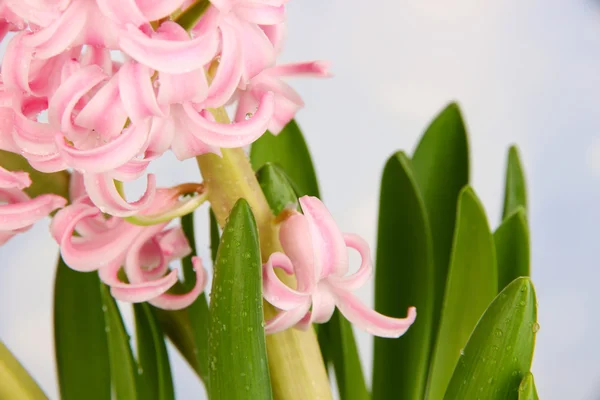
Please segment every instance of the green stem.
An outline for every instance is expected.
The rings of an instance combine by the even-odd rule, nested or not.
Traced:
[[[273,252],[281,251],[273,215],[253,171],[249,161],[242,148],[235,149],[222,149],[222,158],[211,153],[197,157],[198,164],[202,173],[212,208],[220,225],[224,226],[227,218],[236,201],[242,197],[247,200],[253,211],[259,231],[262,257],[265,261]],[[288,400],[323,399],[332,399],[328,379],[314,330],[301,331],[296,329],[290,329],[283,332],[267,336],[267,348],[273,393],[275,399]],[[265,302],[265,318],[273,317],[275,310]],[[288,284],[295,285],[293,277]],[[228,120],[220,122],[228,123]]]

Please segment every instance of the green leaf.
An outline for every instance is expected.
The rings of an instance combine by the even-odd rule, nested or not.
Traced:
[[[209,313],[208,304],[205,293],[201,293],[198,297],[186,310],[187,310],[196,348],[195,355],[199,369],[201,379],[205,382],[208,382],[208,337]],[[192,257],[197,255],[194,227],[194,212],[181,217],[182,224],[182,228],[192,250],[190,254],[182,259],[182,265],[184,276],[184,288],[187,293],[196,285],[196,274],[192,262]]]
[[[64,400],[77,400],[81,399],[98,400],[111,400],[110,374],[108,348],[103,311],[103,305],[100,292],[100,282],[97,273],[84,273],[71,270],[59,256],[55,281],[54,294],[54,337],[60,398]]]
[[[100,291],[104,313],[105,329],[108,345],[108,354],[110,362],[110,371],[113,391],[117,400],[134,400],[138,398],[137,393],[138,367],[133,357],[129,341],[129,336],[125,328],[120,312],[114,299],[111,295],[108,287],[104,284],[100,284]]]
[[[170,366],[169,360],[163,334],[159,327],[158,323],[151,307],[146,303],[137,303],[133,305],[136,327],[136,334],[138,353],[138,359],[140,367],[138,371],[140,374],[139,397],[142,399],[169,400],[175,398]]]
[[[530,254],[529,233],[525,209],[519,206],[514,213],[507,217],[497,229],[494,234],[494,238],[498,265],[498,285],[499,291],[505,287],[517,277],[530,275]]]
[[[267,357],[263,315],[261,258],[257,228],[253,214],[246,200],[240,198],[234,206],[223,232],[215,265],[210,307],[209,362],[209,389],[212,400],[272,399],[272,395]]]
[[[418,318],[408,332],[398,339],[374,338],[373,390],[373,399],[423,399],[425,390],[433,337],[434,274],[432,242],[424,201],[420,193],[408,157],[402,152],[398,152],[388,160],[384,169],[381,186],[375,278],[375,309],[382,314],[394,317],[405,317],[409,306],[417,306]]]
[[[209,232],[210,236],[210,240],[211,258],[214,264],[216,260],[220,238],[219,226],[214,213],[211,208],[209,211],[210,225]]]
[[[274,164],[267,162],[257,171],[257,178],[263,192],[272,211],[275,216],[279,215],[283,210],[291,206],[296,209],[298,209],[297,195],[289,179],[281,168]]]
[[[539,400],[533,376],[530,372],[525,375],[519,386],[519,395],[518,400]]]
[[[34,380],[4,344],[0,340],[0,399],[7,399],[45,400],[47,397]]]
[[[520,160],[518,148],[514,145],[509,148],[505,182],[505,193],[503,213],[503,219],[504,219],[511,215],[519,207],[523,207],[526,211],[527,207],[527,199],[526,184],[523,167]]]
[[[289,176],[291,180],[296,186],[298,198],[304,195],[319,196],[319,190],[314,169],[308,148],[301,132],[296,122],[293,119],[277,136],[273,135],[269,132],[266,133],[253,143],[251,147],[250,157],[252,166],[255,171],[268,162],[278,164]]]
[[[464,187],[459,197],[456,227],[441,319],[431,366],[428,386],[427,399],[437,400],[442,398],[462,350],[478,320],[497,293],[498,281],[494,244],[483,207],[471,187]]]
[[[479,321],[466,346],[444,397],[447,400],[461,399],[468,400],[484,399],[495,400],[516,398],[520,383],[529,370],[532,362],[536,332],[539,328],[537,321],[537,311],[535,291],[530,279],[525,277],[517,279],[507,286],[494,300]],[[519,392],[519,399],[523,398]]]
[[[435,300],[433,321],[435,333],[439,321],[446,282],[455,223],[458,195],[461,189],[469,182],[469,159],[467,134],[459,108],[457,104],[451,103],[435,118],[425,132],[414,153],[412,163],[414,174],[424,200],[428,216],[433,243],[433,247],[435,286],[434,294]]]

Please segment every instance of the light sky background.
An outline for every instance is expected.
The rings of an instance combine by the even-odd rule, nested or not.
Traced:
[[[600,328],[598,277],[597,225],[599,221],[600,176],[600,3],[589,0],[543,0],[484,2],[477,0],[362,1],[354,0],[294,0],[289,3],[289,36],[284,61],[331,59],[335,76],[332,80],[306,80],[292,82],[308,105],[298,116],[316,162],[323,198],[344,231],[359,233],[374,246],[380,173],[387,157],[399,148],[411,152],[430,119],[451,100],[459,101],[470,132],[472,184],[486,207],[492,227],[497,226],[500,217],[506,152],[510,143],[519,144],[529,181],[533,276],[538,295],[540,328],[533,369],[542,399],[600,399],[600,345],[597,339]],[[52,329],[52,287],[57,249],[42,222],[0,249],[0,337],[33,374],[51,398],[57,398]],[[152,167],[164,185],[199,179],[194,162],[178,163],[168,156]],[[170,352],[179,399],[197,398],[201,385],[175,352]],[[370,382],[372,341],[365,333],[357,332],[364,368]],[[197,220],[198,244],[208,259],[207,219]],[[372,288],[360,293],[372,305]]]

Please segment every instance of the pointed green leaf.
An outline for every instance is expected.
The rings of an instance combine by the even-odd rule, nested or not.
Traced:
[[[84,273],[71,270],[59,256],[55,281],[54,294],[54,337],[60,398],[66,400],[77,400],[81,399],[98,400],[111,400],[110,374],[108,349],[100,288],[100,282],[97,273]]]
[[[516,146],[511,146],[509,150],[507,164],[505,183],[505,194],[503,212],[503,220],[514,212],[515,212],[518,207],[523,207],[526,211],[527,207],[527,200],[526,183],[523,168],[520,159],[518,150]]]
[[[138,367],[133,357],[128,334],[126,330],[118,307],[107,286],[100,283],[100,290],[105,322],[105,329],[108,345],[108,352],[110,363],[110,370],[113,392],[117,400],[134,400],[138,399],[137,391],[138,371]]]
[[[200,376],[204,382],[208,382],[208,335],[209,313],[206,296],[203,292],[187,309],[196,349],[195,354],[200,372]],[[192,257],[197,255],[194,227],[194,212],[181,217],[182,227],[192,251],[190,254],[182,259],[182,265],[185,281],[183,286],[186,292],[192,290],[196,283],[196,274],[192,262]]]
[[[414,174],[424,200],[428,216],[433,243],[433,248],[435,279],[435,299],[433,323],[436,332],[441,311],[443,296],[446,285],[446,279],[449,263],[455,222],[457,201],[460,190],[469,182],[469,160],[467,135],[465,127],[458,105],[452,102],[434,119],[425,132],[414,153],[412,163]]]
[[[521,382],[519,386],[519,395],[518,400],[539,400],[535,384],[533,375],[531,373],[527,373]]]
[[[241,199],[236,202],[223,231],[216,262],[211,293],[209,347],[209,388],[211,400],[262,399],[268,400],[272,398],[264,328],[262,294],[262,273],[258,234],[255,220],[247,200]]]
[[[211,208],[209,211],[210,225],[209,231],[210,239],[211,258],[214,266],[217,254],[220,238],[219,226],[214,213]]]
[[[529,233],[525,211],[520,205],[516,211],[505,219],[495,232],[494,237],[498,266],[498,287],[500,291],[519,276],[530,276],[530,254]]]
[[[47,397],[38,385],[4,344],[0,340],[0,399],[16,399],[39,400],[45,400]]]
[[[293,120],[276,136],[267,132],[252,144],[250,155],[252,166],[255,171],[268,162],[274,163],[280,166],[289,176],[292,182],[296,185],[297,195],[300,197],[304,195],[319,196],[319,190],[314,169],[308,148],[301,132],[296,122]]]
[[[279,215],[284,209],[292,207],[298,210],[297,196],[291,182],[282,169],[273,163],[267,162],[257,172],[257,179],[274,215]]]
[[[534,288],[529,278],[518,278],[510,284],[497,296],[481,318],[471,336],[458,363],[444,397],[447,400],[462,399],[466,400],[487,399],[491,400],[512,399],[517,398],[517,391],[522,380],[529,370],[532,360],[536,333],[538,329],[536,298]]]
[[[430,370],[427,397],[431,400],[441,399],[451,378],[460,354],[478,320],[497,293],[498,283],[494,244],[483,207],[471,187],[465,187],[459,197],[457,220],[441,318]]]
[[[175,398],[170,365],[163,333],[160,329],[152,308],[146,303],[137,303],[133,304],[136,328],[136,338],[138,353],[139,370],[140,376],[139,394],[140,399],[157,400],[171,400]]]
[[[389,159],[384,169],[381,186],[375,278],[375,309],[382,314],[397,317],[405,317],[409,306],[416,306],[418,315],[415,322],[404,336],[398,339],[374,338],[373,399],[423,399],[424,395],[432,343],[432,321],[434,300],[433,296],[434,286],[432,243],[424,202],[419,191],[409,160],[403,152],[398,152]]]

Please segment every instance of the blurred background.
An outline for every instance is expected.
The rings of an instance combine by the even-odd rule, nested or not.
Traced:
[[[600,399],[600,345],[597,339],[600,323],[597,311],[600,301],[597,234],[600,211],[600,6],[591,0],[544,0],[485,2],[474,0],[367,1],[350,0],[293,0],[288,5],[289,35],[282,61],[331,59],[335,79],[292,81],[308,105],[296,118],[306,136],[315,161],[323,198],[343,230],[362,234],[374,247],[380,175],[386,158],[398,148],[411,152],[431,118],[451,100],[459,101],[470,132],[472,184],[486,207],[493,229],[499,224],[506,153],[511,142],[519,145],[529,184],[533,279],[537,289],[540,325],[533,369],[541,399]],[[40,223],[28,233],[16,237],[0,250],[0,336],[52,398],[58,398],[53,350],[52,293],[57,246],[48,234],[47,224]],[[179,163],[167,156],[152,167],[162,185],[200,180],[194,161]],[[176,352],[170,351],[179,399],[196,398],[204,389]],[[201,209],[196,222],[200,254],[209,260],[206,209]],[[357,332],[365,372],[369,382],[373,340],[361,332]],[[360,293],[372,305],[372,288]]]

